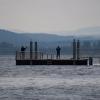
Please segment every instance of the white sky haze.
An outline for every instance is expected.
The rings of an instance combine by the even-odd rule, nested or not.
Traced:
[[[0,29],[18,30],[26,32],[58,32],[69,31],[73,31],[81,28],[90,27],[96,27],[96,26],[100,27],[100,0],[0,0]]]

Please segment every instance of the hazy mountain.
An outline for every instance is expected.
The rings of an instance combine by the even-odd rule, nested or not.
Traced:
[[[4,30],[0,30],[0,42],[6,42],[16,44],[21,44],[29,42],[30,40],[42,42],[52,42],[63,41],[67,41],[71,39],[73,39],[73,37],[71,36],[66,36],[68,37],[56,35],[43,33],[36,33],[38,34],[34,33],[33,34],[31,33],[23,33],[17,34],[17,33]]]
[[[22,35],[23,34],[18,34],[10,31],[4,30],[0,30],[0,42],[6,42],[16,44],[25,43],[23,42],[28,41],[28,38],[27,37]]]
[[[13,32],[6,30],[2,30],[1,28],[0,33],[0,50],[1,54],[5,54],[8,50],[8,55],[10,50],[15,52],[16,48],[16,46],[19,47],[22,45],[26,45],[29,46],[29,42],[31,39],[34,43],[34,41],[38,41],[39,43],[40,50],[42,48],[49,51],[49,52],[54,51],[55,51],[55,49],[59,44],[61,47],[63,52],[67,52],[69,53],[73,51],[71,51],[72,49],[72,45],[71,45],[73,38],[76,38],[81,40],[81,46],[83,43],[83,49],[84,47],[86,48],[90,48],[91,50],[91,44],[92,46],[92,47],[96,48],[100,47],[100,36],[99,38],[100,28],[98,27],[94,27],[96,28],[89,28],[81,29],[75,32],[72,33],[76,34],[80,34],[79,35],[71,36],[73,35],[68,36],[64,36],[52,34],[44,33],[21,33]],[[83,34],[85,35],[80,35]],[[67,32],[66,33],[67,35]]]
[[[77,32],[79,36],[93,36],[98,38],[99,35],[100,37],[100,27],[87,27],[89,28],[84,28],[76,31],[76,34]]]
[[[91,28],[87,28],[81,29],[72,33],[74,34],[76,35],[75,36],[64,36],[52,34],[44,33],[18,33],[5,30],[0,30],[0,42],[5,42],[12,43],[17,45],[19,44],[23,44],[28,43],[31,39],[32,41],[45,42],[43,43],[47,42],[51,42],[49,43],[56,42],[61,42],[68,41],[66,42],[71,41],[72,41],[73,38],[78,38],[82,40],[95,40],[100,39],[99,35],[100,31],[100,27],[93,27]],[[75,34],[79,34],[79,35],[77,35]],[[85,34],[83,35],[80,34]],[[67,32],[66,33],[67,35]]]

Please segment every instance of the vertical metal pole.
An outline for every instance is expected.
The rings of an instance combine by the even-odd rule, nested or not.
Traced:
[[[42,53],[40,51],[38,54],[38,59],[41,59],[42,57]]]
[[[75,61],[76,57],[76,41],[77,40],[73,39],[73,58]]]
[[[89,57],[89,65],[93,65],[93,58],[91,57]]]
[[[37,42],[35,42],[35,59],[37,59],[37,53],[38,49],[37,46]]]
[[[80,59],[80,41],[78,39],[77,44],[77,60]]]
[[[48,53],[47,55],[47,60],[48,58]]]
[[[52,54],[50,55],[51,57],[52,60]]]
[[[20,60],[22,60],[22,53],[20,51],[19,54]]]
[[[30,60],[32,60],[33,56],[33,43],[34,42],[30,41]]]
[[[43,58],[43,52],[42,54],[42,60]]]

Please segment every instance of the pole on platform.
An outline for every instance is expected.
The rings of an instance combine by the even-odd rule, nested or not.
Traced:
[[[76,41],[77,40],[73,39],[73,58],[75,61],[76,57]]]
[[[77,60],[80,59],[80,42],[81,41],[77,40]]]
[[[30,41],[30,60],[32,60],[33,56],[33,43],[34,42]]]
[[[35,59],[37,59],[37,52],[38,54],[37,50],[38,52],[37,42],[35,42]]]
[[[89,57],[89,65],[93,65],[93,58],[91,57]]]

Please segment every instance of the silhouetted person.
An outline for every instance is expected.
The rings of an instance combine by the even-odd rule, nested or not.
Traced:
[[[56,49],[57,53],[56,57],[58,58],[56,59],[60,59],[60,52],[61,48],[58,46]]]
[[[21,46],[21,51],[22,59],[26,58],[25,57],[25,51],[27,47]]]

